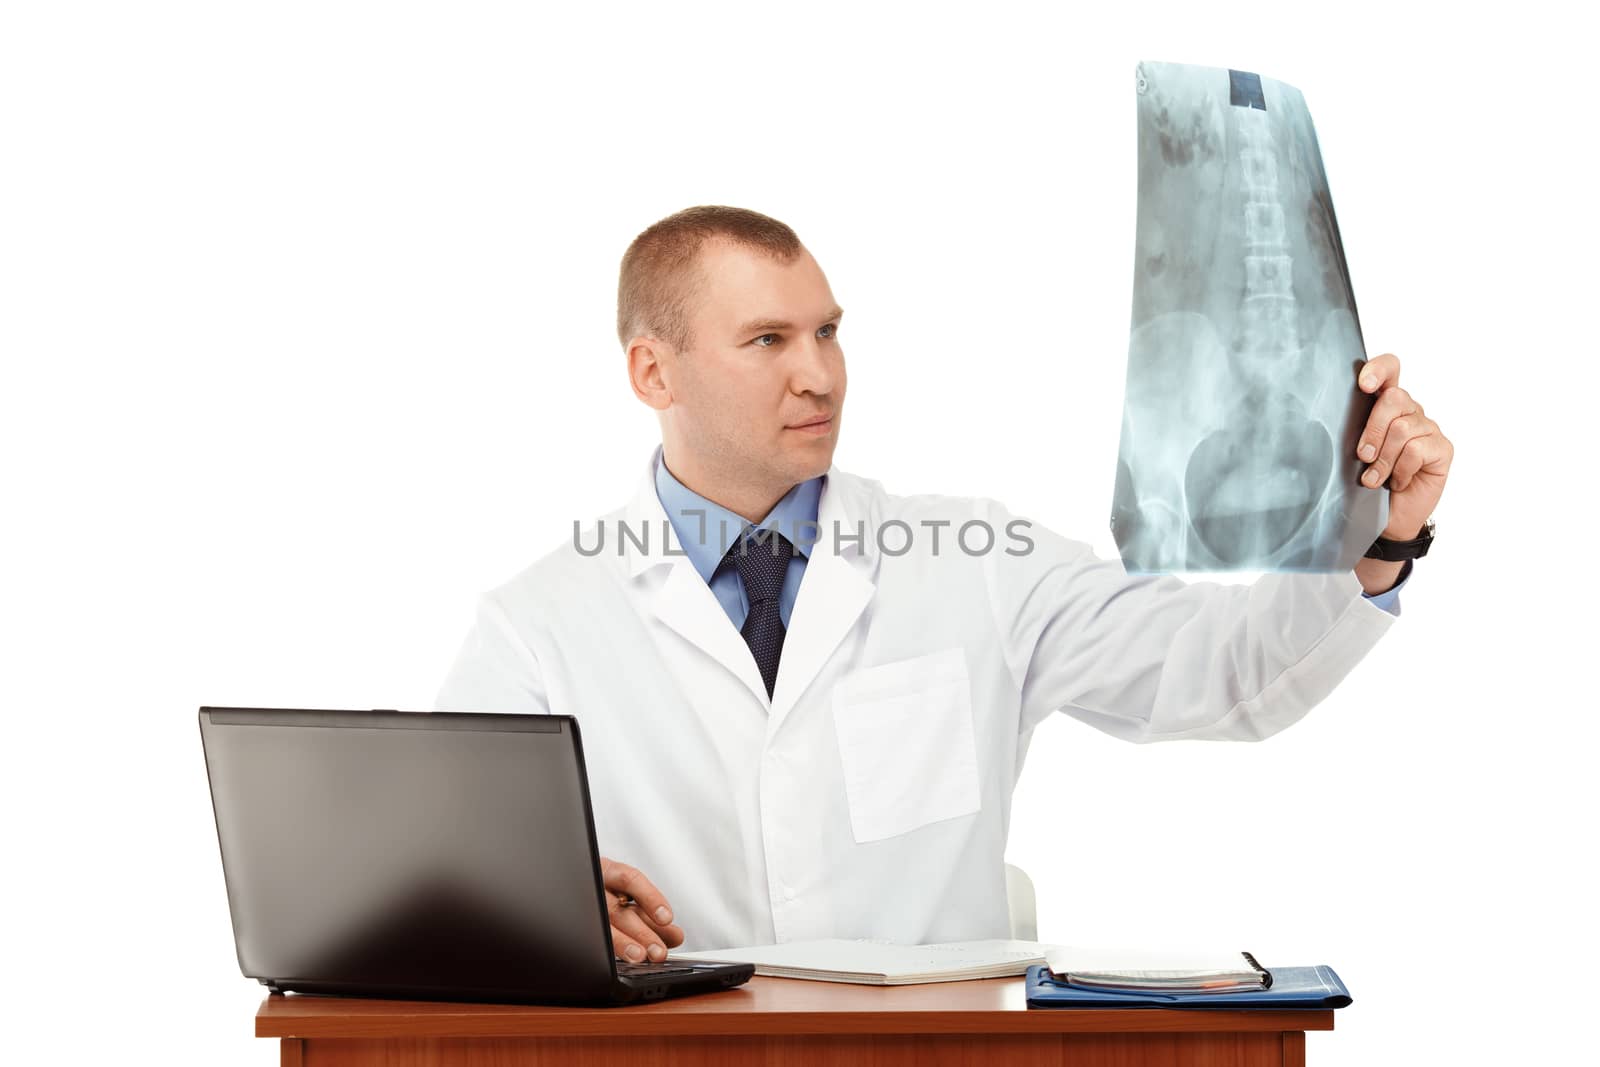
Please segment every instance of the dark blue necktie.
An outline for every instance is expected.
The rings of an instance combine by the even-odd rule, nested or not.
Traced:
[[[779,597],[794,548],[791,542],[775,531],[763,528],[748,538],[742,537],[728,551],[719,566],[734,566],[740,575],[749,601],[748,613],[741,632],[754,657],[770,699],[772,695],[786,630],[779,609]]]

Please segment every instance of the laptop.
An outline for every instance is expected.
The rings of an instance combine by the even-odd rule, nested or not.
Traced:
[[[578,723],[572,716],[224,708],[205,707],[199,720],[240,969],[272,991],[448,1001],[616,1005],[735,987],[752,977],[754,964],[672,958],[638,964],[615,959]]]

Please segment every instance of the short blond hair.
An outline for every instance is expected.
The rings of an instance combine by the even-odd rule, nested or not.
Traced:
[[[707,240],[718,236],[787,263],[803,250],[796,233],[786,224],[755,211],[720,205],[701,205],[684,209],[651,225],[634,239],[622,258],[618,289],[617,328],[620,341],[625,347],[634,336],[653,335],[681,350],[691,347],[690,313],[703,281],[698,270],[699,251]]]

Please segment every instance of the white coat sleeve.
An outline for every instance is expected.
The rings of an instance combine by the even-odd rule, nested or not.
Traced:
[[[1178,739],[1261,740],[1293,724],[1322,700],[1389,628],[1396,617],[1365,598],[1355,573],[1267,573],[1249,585],[1184,581],[1173,575],[1128,575],[1120,558],[1100,559],[1087,543],[1071,540],[1011,515],[1001,504],[984,499],[977,511],[996,533],[996,548],[983,557],[987,589],[1008,667],[1021,692],[1020,732],[1025,734],[1055,710],[1133,743]]]
[[[435,708],[442,711],[544,714],[550,711],[544,680],[535,654],[517,633],[505,611],[492,594],[485,594],[479,599],[476,618],[435,700]]]

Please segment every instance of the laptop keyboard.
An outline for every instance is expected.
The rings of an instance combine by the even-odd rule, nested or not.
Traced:
[[[656,977],[667,975],[692,973],[697,969],[695,966],[669,959],[658,962],[632,962],[618,959],[616,963],[618,975],[624,977]]]

